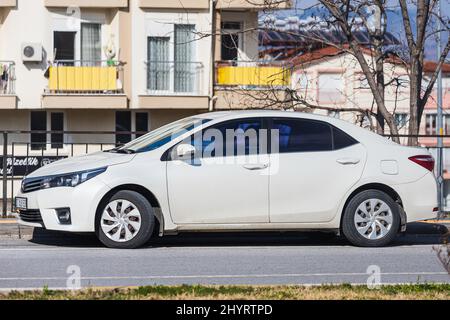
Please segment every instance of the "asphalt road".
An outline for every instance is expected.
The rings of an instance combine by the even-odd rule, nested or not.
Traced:
[[[152,246],[137,250],[115,250],[103,248],[93,236],[64,234],[35,231],[32,240],[0,238],[0,289],[51,288],[65,288],[71,272],[80,270],[82,287],[93,286],[131,286],[161,284],[169,285],[180,284],[311,284],[334,283],[366,283],[369,276],[367,272],[368,267],[379,268],[382,283],[450,282],[450,278],[439,261],[433,247],[441,243],[444,226],[423,225],[411,227],[408,234],[399,236],[392,246],[384,248],[356,248],[333,236],[314,233],[230,234],[215,235],[195,234],[164,238]]]

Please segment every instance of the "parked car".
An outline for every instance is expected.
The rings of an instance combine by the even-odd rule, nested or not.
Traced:
[[[102,243],[112,248],[137,248],[147,243],[153,236],[196,231],[239,231],[320,230],[340,233],[356,246],[385,246],[406,228],[406,223],[435,217],[437,213],[437,186],[433,172],[434,158],[422,148],[400,146],[381,136],[338,119],[303,113],[274,111],[229,111],[203,114],[176,121],[115,149],[58,161],[38,169],[23,180],[21,190],[15,199],[20,224],[55,230],[74,232],[95,232]]]

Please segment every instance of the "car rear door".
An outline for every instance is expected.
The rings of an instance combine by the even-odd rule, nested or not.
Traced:
[[[334,218],[341,202],[348,191],[361,177],[366,159],[366,152],[364,147],[345,133],[326,122],[297,118],[277,118],[271,121],[272,140],[272,152],[270,156],[271,165],[269,186],[270,202],[270,222],[275,223],[317,223],[330,221]]]

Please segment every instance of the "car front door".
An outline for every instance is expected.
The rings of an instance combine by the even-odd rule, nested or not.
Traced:
[[[267,139],[267,130],[264,130],[264,123],[261,117],[228,121],[210,126],[189,139],[191,144],[198,150],[192,159],[182,160],[171,158],[167,163],[167,176],[170,210],[173,221],[177,224],[227,224],[250,223],[269,223],[268,184],[269,157],[260,145],[261,141],[260,136],[265,134]],[[226,135],[232,132],[236,133],[231,139]],[[176,150],[177,146],[172,149]]]
[[[364,147],[344,132],[325,122],[313,120],[296,118],[278,118],[271,121],[272,137],[275,137],[272,143],[270,182],[270,222],[275,223],[317,223],[330,221],[335,217],[338,208],[346,193],[361,177],[366,159],[366,152]]]

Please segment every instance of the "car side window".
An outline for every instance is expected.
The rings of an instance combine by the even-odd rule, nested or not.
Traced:
[[[260,153],[260,136],[263,131],[260,131],[263,127],[261,118],[251,118],[247,119],[240,119],[228,121],[211,126],[203,130],[200,136],[195,134],[192,140],[197,150],[197,157],[201,157],[205,158],[244,155],[255,155]]]
[[[280,153],[303,152],[308,152],[329,151],[333,150],[332,126],[324,122],[305,119],[299,119],[287,118],[283,119],[279,119],[273,119],[271,128],[272,132],[272,136],[278,132],[279,138],[279,144],[278,149]],[[276,145],[274,145],[274,141],[272,141],[272,151],[276,153]]]
[[[353,145],[358,144],[358,141],[353,138],[346,133],[339,129],[335,127],[333,127],[333,136],[334,150],[344,149]]]

